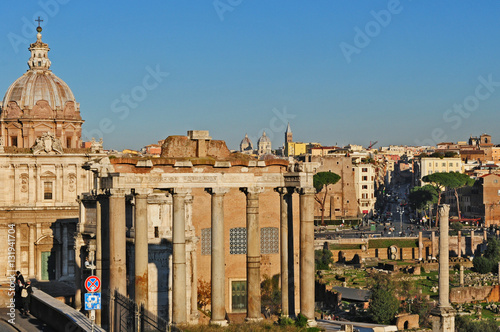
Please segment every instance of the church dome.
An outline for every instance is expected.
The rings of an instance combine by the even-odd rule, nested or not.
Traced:
[[[243,140],[241,141],[240,146],[240,152],[254,151],[253,150],[253,145],[247,134],[246,134]]]
[[[260,138],[259,137],[258,144],[265,143],[271,143],[270,139],[267,136],[265,132],[265,130]]]
[[[47,101],[52,110],[61,109],[65,107],[67,102],[75,102],[74,95],[66,83],[55,75],[50,71],[30,70],[15,81],[8,89],[3,100],[3,108],[7,108],[10,103],[15,102],[22,109],[33,109],[39,100]]]
[[[39,28],[36,42],[31,44],[29,48],[31,56],[28,62],[29,69],[9,87],[3,99],[2,105],[2,118],[17,118],[21,117],[26,118],[68,118],[77,120],[81,120],[78,110],[79,106],[76,102],[73,94],[71,90],[65,82],[50,71],[51,62],[48,57],[48,53],[49,49],[48,44],[42,42],[41,28]]]

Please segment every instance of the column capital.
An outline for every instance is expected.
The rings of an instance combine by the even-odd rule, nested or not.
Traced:
[[[292,187],[277,187],[273,190],[280,194],[285,195],[292,195],[294,192],[294,188]]]
[[[170,194],[171,195],[185,196],[191,193],[191,188],[185,188],[181,187],[179,188],[168,188],[167,190]]]
[[[107,194],[111,196],[120,197],[125,197],[126,195],[130,194],[130,191],[125,189],[118,189],[110,188],[112,189],[108,189]]]
[[[441,204],[438,206],[438,210],[440,218],[445,215],[447,216],[449,215],[450,205],[448,204]]]
[[[136,189],[132,189],[131,192],[134,196],[143,196],[147,197],[149,195],[153,193],[153,189],[145,188],[134,188]]]
[[[299,187],[295,190],[301,195],[312,195],[316,194],[316,189],[313,187]]]
[[[250,187],[241,187],[240,190],[241,191],[247,195],[250,194],[259,194],[264,192],[264,187],[257,186],[254,186]]]
[[[209,188],[205,188],[205,191],[211,195],[224,195],[229,192],[230,188],[222,187],[213,187]]]

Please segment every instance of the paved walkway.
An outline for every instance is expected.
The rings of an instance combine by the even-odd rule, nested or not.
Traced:
[[[14,325],[11,325],[16,329],[12,331],[31,332],[38,332],[42,331],[47,332],[56,332],[50,328],[44,323],[35,317],[31,315],[23,315],[16,309],[15,314]],[[3,323],[8,322],[8,320],[12,318],[6,314],[9,312],[7,308],[0,308],[0,317],[2,321],[2,325],[0,325],[0,331],[4,331],[3,328],[6,325]],[[9,332],[10,330],[4,330]]]

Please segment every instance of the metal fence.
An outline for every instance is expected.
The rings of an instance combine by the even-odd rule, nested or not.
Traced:
[[[113,316],[114,332],[154,332],[159,331],[164,332],[169,331],[169,326],[167,321],[145,309],[143,305],[138,306],[133,300],[119,293],[115,290],[111,296],[110,292],[103,292],[103,296],[108,297],[103,301],[109,303],[109,308]]]

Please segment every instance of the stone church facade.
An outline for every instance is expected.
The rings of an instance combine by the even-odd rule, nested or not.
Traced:
[[[83,122],[80,115],[79,106],[68,86],[50,70],[51,63],[48,57],[49,46],[42,42],[41,28],[38,27],[37,41],[29,46],[31,56],[28,62],[29,69],[9,87],[0,106],[0,275],[0,280],[6,280],[17,270],[21,271],[25,277],[43,281],[66,280],[72,283],[77,272],[75,264],[74,237],[79,215],[78,195],[89,190],[93,182],[92,174],[82,168],[83,164],[102,154],[102,142],[93,142],[91,149],[81,149],[81,126]]]

